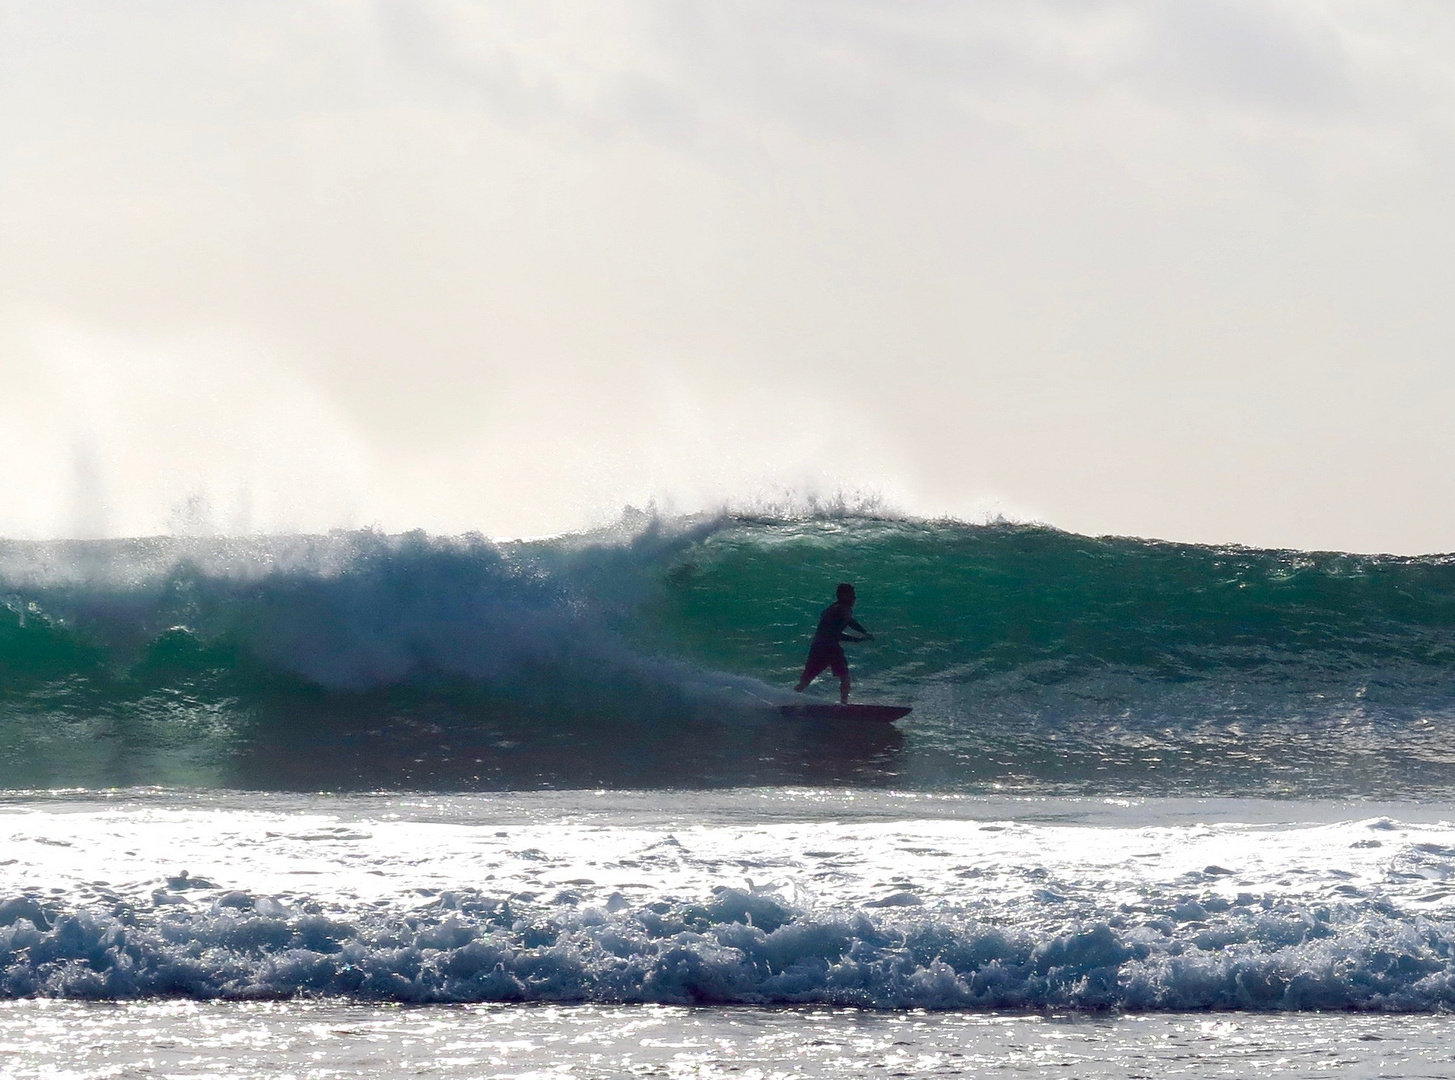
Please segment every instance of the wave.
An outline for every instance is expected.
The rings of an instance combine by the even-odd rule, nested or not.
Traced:
[[[516,543],[357,532],[311,537],[0,543],[0,787],[162,783],[276,788],[646,786],[796,782],[1055,791],[1405,794],[1452,790],[1455,635],[1455,559],[1258,550],[1078,536],[1039,526],[934,522],[849,514],[649,520],[602,533]],[[852,654],[858,696],[907,701],[917,710],[904,731],[846,733],[783,723],[768,709],[795,680],[816,615],[839,579],[857,582],[860,617],[877,636]]]
[[[1155,1010],[1205,1009],[1443,1011],[1455,1007],[1455,922],[1399,914],[1387,904],[1304,904],[1274,897],[1193,897],[1100,920],[1013,928],[947,916],[798,910],[774,895],[722,887],[704,904],[666,900],[632,905],[616,894],[604,907],[580,906],[567,891],[550,902],[450,891],[408,915],[322,910],[315,904],[227,891],[191,904],[184,891],[211,883],[183,879],[155,892],[151,911],[119,900],[108,908],[66,909],[50,899],[21,895],[0,902],[0,997],[43,996],[91,999],[173,996],[200,999],[276,999],[326,995],[387,1002],[649,1002],[686,1004],[827,1005],[865,1008]],[[898,893],[885,903],[910,910],[918,899]]]

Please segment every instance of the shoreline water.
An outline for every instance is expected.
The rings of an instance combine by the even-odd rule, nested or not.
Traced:
[[[310,1080],[356,1075],[426,1075],[446,1080],[487,1076],[609,1078],[624,1076],[795,1078],[836,1077],[882,1070],[888,1075],[1010,1077],[1055,1073],[1084,1078],[1189,1076],[1243,1080],[1253,1073],[1296,1080],[1330,1075],[1391,1080],[1439,1080],[1455,1069],[1446,1016],[1415,1016],[1240,1013],[1106,1016],[961,1013],[878,1013],[847,1010],[736,1007],[491,1005],[386,1007],[315,1001],[280,1004],[157,1002],[113,1004],[34,1000],[0,1002],[0,1047],[8,1080],[91,1080],[137,1074],[176,1078],[204,1075],[239,1080],[285,1075]]]

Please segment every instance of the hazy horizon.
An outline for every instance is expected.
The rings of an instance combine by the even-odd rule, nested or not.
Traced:
[[[1430,3],[1059,0],[1003,6],[867,0],[719,5],[653,0],[504,6],[461,0],[321,0],[245,6],[164,0],[138,7],[61,0],[0,10],[0,525],[0,536],[20,538],[381,529],[515,536],[561,533],[613,521],[628,504],[684,512],[847,493],[917,516],[1038,521],[1073,532],[1278,547],[1417,553],[1455,550],[1454,448],[1450,249],[1455,227],[1455,11]]]

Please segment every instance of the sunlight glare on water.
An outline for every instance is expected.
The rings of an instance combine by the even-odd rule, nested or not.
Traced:
[[[1083,1078],[1184,1077],[1242,1080],[1253,1074],[1284,1078],[1335,1076],[1421,1080],[1448,1077],[1455,1068],[1445,1017],[1259,1014],[1092,1017],[913,1012],[892,1014],[824,1009],[687,1008],[666,1006],[468,1006],[400,1008],[317,1002],[233,1004],[179,1002],[101,1003],[14,1001],[0,1004],[0,1074],[8,1080],[89,1080],[138,1075],[177,1080],[201,1077],[258,1080],[286,1075],[301,1080],[409,1075],[454,1080],[484,1076],[529,1078],[649,1076],[781,1080],[865,1075],[1004,1078],[1058,1075]]]

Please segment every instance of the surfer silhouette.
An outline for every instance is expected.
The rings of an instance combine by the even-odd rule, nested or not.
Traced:
[[[841,703],[847,705],[851,683],[847,659],[842,646],[843,641],[856,642],[872,640],[872,636],[851,616],[857,595],[852,584],[840,582],[836,589],[836,601],[823,611],[816,630],[801,679],[795,688],[795,692],[803,692],[826,668],[839,678]],[[857,637],[844,633],[849,628],[862,635]]]

